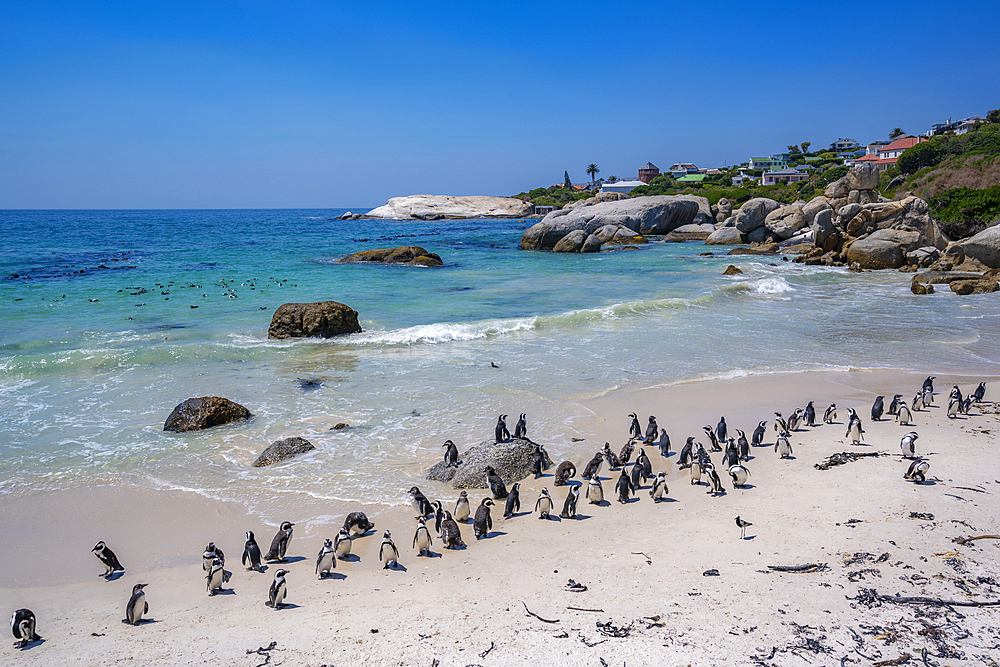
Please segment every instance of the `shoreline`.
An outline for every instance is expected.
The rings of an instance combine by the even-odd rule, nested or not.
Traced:
[[[747,657],[811,637],[838,651],[827,659],[849,653],[858,621],[886,623],[916,610],[889,605],[861,611],[851,600],[860,588],[877,588],[878,593],[970,598],[952,584],[956,578],[999,577],[996,541],[985,540],[957,548],[952,537],[999,532],[1000,511],[989,497],[1000,492],[992,470],[975,464],[992,456],[999,424],[995,414],[948,420],[941,405],[953,383],[970,390],[980,378],[939,375],[935,407],[913,415],[919,453],[930,457],[932,481],[922,486],[903,481],[898,441],[907,428],[870,419],[871,392],[918,387],[925,374],[911,371],[854,371],[752,376],[619,391],[580,403],[590,413],[568,427],[588,430],[571,459],[581,467],[606,440],[616,452],[625,440],[629,411],[656,415],[678,453],[687,434],[706,444],[701,427],[725,415],[731,428],[745,428],[812,398],[820,414],[831,399],[839,405],[838,423],[793,433],[794,459],[781,461],[769,446],[752,449],[750,487],[739,491],[723,478],[726,495],[711,498],[669,459],[647,449],[655,470],[668,470],[669,502],[652,503],[647,486],[624,508],[614,498],[615,473],[601,472],[608,505],[592,508],[582,498],[577,511],[586,519],[543,522],[528,514],[542,485],[550,488],[559,510],[566,490],[552,487],[551,474],[522,482],[522,515],[504,521],[502,503],[494,507],[491,537],[476,543],[470,525],[461,526],[467,549],[447,552],[434,537],[434,558],[417,558],[411,547],[413,520],[409,506],[378,511],[375,532],[353,543],[360,560],[337,564],[336,579],[316,581],[312,560],[324,537],[333,537],[344,514],[334,502],[328,517],[298,525],[290,547],[289,607],[277,613],[262,606],[275,564],[264,574],[246,572],[239,563],[244,529],[251,528],[265,551],[274,531],[238,506],[167,492],[104,487],[0,499],[0,514],[10,536],[0,554],[7,577],[1,594],[11,608],[33,608],[44,642],[18,654],[18,663],[78,661],[92,665],[142,655],[143,663],[200,664],[211,656],[225,664],[257,664],[244,651],[276,641],[287,664],[351,664],[362,652],[373,663],[528,664],[528,654],[552,656],[567,664],[595,664],[599,656],[607,660],[714,663],[754,664]],[[210,539],[226,551],[232,594],[206,596],[199,552]],[[146,583],[152,623],[134,628],[119,623],[128,589],[138,581]],[[127,569],[119,580],[104,582],[98,561],[86,552],[101,538],[117,551]],[[384,529],[391,529],[406,571],[382,571],[376,552]],[[838,451],[880,451],[889,454],[818,472],[812,465]],[[843,442],[846,408],[851,405],[861,414],[869,444],[853,447]],[[988,640],[993,611],[970,609],[961,623],[979,640]],[[825,561],[831,569],[819,574],[767,574],[767,565],[791,565]],[[630,638],[604,638],[593,623],[609,621],[634,628]],[[458,492],[427,481],[420,488],[450,509]],[[890,553],[888,561],[842,566],[848,555]],[[997,586],[976,583],[975,599],[1000,597]],[[754,524],[743,541],[732,519],[738,513]],[[589,586],[583,594],[564,590],[569,577]],[[770,664],[793,664],[801,659],[784,650]],[[534,613],[560,622],[549,625],[525,614],[521,601]],[[987,378],[987,400],[997,399],[996,378]],[[954,551],[962,573],[938,554]],[[910,520],[909,512],[935,515],[934,521]],[[894,648],[884,648],[882,660],[899,657]],[[848,580],[849,569],[871,571]],[[774,443],[770,418],[765,443]],[[708,569],[719,569],[720,577],[702,576]],[[483,492],[469,491],[475,506]],[[570,605],[604,612],[573,611]],[[924,579],[899,582],[914,573]]]

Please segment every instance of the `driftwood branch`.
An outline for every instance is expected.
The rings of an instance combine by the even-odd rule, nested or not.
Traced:
[[[896,659],[886,660],[874,663],[873,667],[887,667],[891,666],[900,665],[910,660],[912,656],[908,653],[904,653],[903,655]]]
[[[486,658],[486,657],[495,647],[495,643],[491,641],[491,646],[483,652],[479,654],[481,659],[482,658]]]
[[[255,667],[263,667],[270,664],[271,656],[270,651],[275,650],[281,650],[276,648],[278,642],[273,641],[266,647],[259,647],[256,649],[252,649],[246,650],[246,654],[249,655],[255,654],[264,656],[265,658],[264,662]]]
[[[651,565],[652,563],[651,559],[649,556],[642,552],[631,552],[633,556],[634,555],[639,555],[643,556],[646,560],[647,564]]]
[[[523,605],[527,614],[543,622],[548,623],[558,623],[559,619],[553,620],[546,619],[530,611],[525,604],[522,600],[522,605]]]
[[[807,564],[791,566],[771,565],[768,566],[770,570],[781,572],[812,572],[823,571],[829,569],[826,563],[809,563]]]
[[[593,612],[604,613],[604,609],[590,609],[570,606],[566,609],[571,610],[586,612]]]
[[[969,542],[982,539],[1000,539],[1000,535],[990,534],[986,534],[982,535],[965,538],[956,538],[954,541],[959,544],[963,545]]]
[[[932,604],[946,606],[981,607],[1000,606],[1000,600],[986,601],[978,601],[964,600],[958,601],[927,597],[911,597],[897,596],[877,595],[877,599],[882,602],[905,604]]]

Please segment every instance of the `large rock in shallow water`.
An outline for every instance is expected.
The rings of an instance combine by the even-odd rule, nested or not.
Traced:
[[[805,216],[801,207],[793,205],[787,205],[776,209],[768,214],[765,219],[764,225],[776,235],[782,239],[788,239],[807,224]]]
[[[735,227],[723,227],[711,233],[705,241],[705,245],[738,245],[746,242],[745,236]]]
[[[386,205],[372,210],[361,217],[370,218],[406,220],[411,219],[426,220],[457,219],[485,217],[516,218],[530,215],[533,207],[528,203],[515,198],[478,196],[413,195],[389,199]]]
[[[405,246],[388,249],[375,249],[360,251],[349,255],[337,261],[340,263],[357,263],[368,262],[402,264],[425,266],[440,266],[444,264],[437,254],[429,252],[420,246]]]
[[[321,337],[326,338],[346,333],[358,333],[362,331],[358,321],[358,313],[344,304],[332,301],[309,303],[287,303],[280,306],[274,313],[268,332],[268,338],[283,339],[293,337]]]
[[[847,252],[847,260],[851,263],[857,262],[862,268],[874,269],[899,268],[905,264],[905,253],[920,247],[920,233],[893,229],[882,229],[852,243]]]
[[[180,432],[195,431],[233,422],[252,418],[252,413],[245,407],[223,397],[209,396],[211,397],[190,398],[175,407],[166,420],[163,431]]]
[[[489,488],[484,471],[486,466],[492,466],[508,487],[514,482],[522,480],[532,474],[533,455],[536,445],[529,440],[513,439],[499,444],[492,439],[483,442],[461,454],[459,467],[450,467],[443,461],[432,466],[428,472],[427,479],[443,482],[450,482],[454,488],[464,489],[473,488]],[[544,466],[548,468],[553,464],[546,453]]]
[[[754,198],[744,203],[736,213],[735,227],[745,234],[747,234],[763,226],[767,215],[780,207],[779,203],[773,200],[766,198]]]
[[[608,225],[631,228],[636,234],[664,235],[683,225],[713,223],[707,198],[688,195],[642,197],[598,203],[573,209],[562,209],[553,211],[523,233],[520,246],[523,250],[552,250],[561,239],[571,232],[579,230],[589,235]]]
[[[316,448],[308,441],[300,437],[293,437],[271,443],[271,445],[262,452],[253,464],[253,467],[262,467],[272,465],[314,449]]]
[[[989,268],[1000,268],[1000,225],[994,225],[963,241],[958,243],[963,253],[963,260],[970,258]]]

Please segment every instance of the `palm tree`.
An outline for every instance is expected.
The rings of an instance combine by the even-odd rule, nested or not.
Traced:
[[[593,184],[594,178],[600,171],[597,165],[592,163],[586,169],[586,173],[591,176]]]
[[[904,135],[905,133],[901,128],[897,127],[892,130],[889,135],[889,139],[895,139],[899,137]]]

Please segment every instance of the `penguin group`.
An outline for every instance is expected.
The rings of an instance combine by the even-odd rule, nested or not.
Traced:
[[[653,465],[643,445],[658,447],[662,460],[672,456],[669,436],[651,415],[644,431],[636,413],[630,413],[628,440],[617,454],[607,442],[584,467],[581,482],[570,482],[577,475],[577,465],[570,461],[561,462],[553,476],[555,486],[568,486],[558,519],[576,519],[581,493],[590,505],[608,507],[600,474],[602,466],[619,473],[614,489],[616,501],[625,506],[639,499],[639,491],[648,485],[649,496],[655,504],[668,498],[667,471],[653,472]],[[435,534],[445,550],[467,548],[459,524],[471,522],[476,541],[491,537],[494,501],[504,500],[503,519],[508,520],[522,515],[520,482],[512,481],[510,488],[492,466],[484,466],[483,473],[489,493],[481,498],[473,513],[468,491],[461,490],[450,512],[441,500],[430,501],[416,485],[408,491],[416,522],[412,545],[418,557],[432,556]],[[730,478],[733,489],[750,489],[752,450],[772,445],[766,442],[767,420],[759,421],[748,441],[745,430],[734,428],[734,439],[724,416],[716,425],[703,427],[712,451],[723,451],[720,465]],[[318,579],[330,578],[340,560],[352,559],[353,540],[372,534],[376,526],[362,511],[350,512],[335,538],[324,538],[316,558],[314,572]],[[792,437],[802,429],[837,423],[837,405],[831,402],[818,425],[813,400],[792,410],[787,421],[780,412],[774,412],[774,450],[781,459],[793,459]],[[710,450],[690,435],[677,456],[679,470],[687,470],[692,485],[700,485],[704,475],[710,496],[726,494]],[[295,523],[283,520],[263,556],[253,531],[246,531],[241,562],[247,572],[265,573],[264,562],[286,563]],[[929,376],[909,402],[902,393],[894,393],[887,408],[884,395],[877,396],[870,411],[873,422],[890,415],[901,425],[910,426],[912,415],[934,406],[934,376]],[[208,596],[223,592],[233,574],[225,569],[225,553],[212,541],[200,553]],[[917,453],[918,432],[912,430],[903,435],[899,443],[903,459],[908,465],[903,479],[919,484],[926,482],[931,464]],[[11,616],[11,630],[19,649],[43,639],[37,632],[35,613],[22,607]],[[951,420],[967,414],[985,398],[986,384],[982,382],[965,397],[957,384],[949,392],[947,416]],[[135,583],[125,605],[125,623],[135,626],[148,619],[150,607],[146,594],[147,583]],[[273,574],[264,604],[277,611],[287,606],[289,570],[282,567]],[[112,582],[125,568],[115,552],[101,540],[91,550],[105,570],[100,575]],[[401,554],[388,529],[384,531],[377,554],[384,569],[401,569]],[[554,519],[557,501],[546,487],[541,489],[529,513],[545,521]],[[864,428],[856,409],[848,408],[847,440],[854,445],[863,444]],[[534,447],[532,466],[537,479],[550,466],[550,459],[542,446],[531,442]],[[458,449],[450,439],[444,443],[446,466],[459,465]],[[510,440],[503,414],[499,416],[495,431],[497,443]],[[526,415],[522,413],[515,427],[515,438],[527,440]],[[736,516],[742,539],[751,523]],[[433,533],[427,521],[433,520]]]

